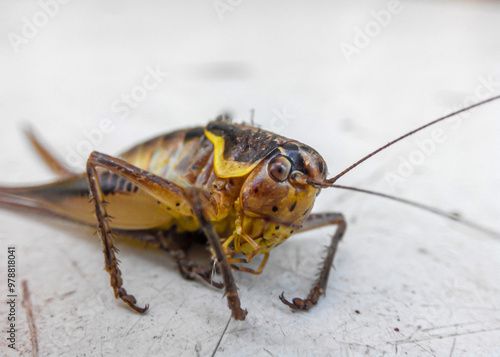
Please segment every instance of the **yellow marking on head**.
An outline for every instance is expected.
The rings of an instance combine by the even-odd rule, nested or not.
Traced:
[[[214,168],[215,172],[219,177],[223,178],[238,177],[242,177],[248,174],[258,165],[260,161],[252,162],[240,162],[232,160],[228,160],[224,158],[225,145],[225,141],[223,137],[218,136],[211,132],[205,129],[205,134],[207,138],[211,141],[214,146]]]

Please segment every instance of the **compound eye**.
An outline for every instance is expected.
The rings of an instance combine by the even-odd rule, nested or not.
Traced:
[[[268,168],[269,172],[274,179],[280,182],[285,181],[288,177],[291,171],[292,165],[290,161],[286,157],[282,156],[278,156],[270,161]]]

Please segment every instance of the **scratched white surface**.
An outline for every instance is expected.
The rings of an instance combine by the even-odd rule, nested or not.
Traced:
[[[83,140],[84,131],[95,129],[103,118],[111,118],[117,127],[94,149],[112,154],[159,133],[205,123],[227,108],[240,120],[246,120],[254,107],[256,123],[314,146],[325,158],[333,175],[367,153],[403,133],[459,107],[478,90],[483,80],[494,80],[489,96],[500,92],[500,3],[489,1],[404,2],[398,15],[348,64],[339,46],[343,41],[352,45],[357,27],[364,28],[373,18],[372,12],[387,9],[387,1],[318,3],[247,1],[237,5],[220,20],[210,1],[180,2],[173,6],[154,1],[74,1],[60,7],[59,12],[15,53],[7,37],[10,32],[21,33],[24,17],[31,19],[41,8],[36,1],[5,1],[0,4],[0,182],[15,184],[49,182],[53,177],[28,146],[19,129],[25,121],[32,123],[58,152],[64,154]],[[113,298],[103,266],[101,246],[91,229],[55,219],[0,210],[0,300],[6,298],[5,251],[8,244],[17,245],[19,278],[29,282],[41,356],[209,356],[216,350],[218,356],[290,355],[373,356],[500,356],[500,241],[440,217],[395,203],[361,194],[324,190],[317,202],[315,211],[343,211],[349,226],[337,254],[326,296],[310,313],[293,313],[277,299],[282,290],[290,297],[306,295],[332,228],[295,236],[275,251],[261,277],[235,273],[243,306],[250,311],[245,322],[231,321],[223,335],[230,313],[221,292],[180,278],[172,261],[162,253],[125,243],[119,245],[126,287],[142,304],[150,302],[151,310],[141,317]],[[460,214],[500,232],[500,103],[495,103],[474,111],[458,125],[454,121],[441,125],[447,139],[392,192],[385,175],[397,172],[401,157],[407,158],[418,149],[414,138],[398,144],[345,176],[340,183],[391,193]],[[141,83],[149,65],[170,73],[122,122],[111,110],[112,103]],[[18,355],[29,356],[33,352],[24,308],[18,305]],[[1,355],[5,352],[6,305],[0,304]],[[432,128],[415,137],[420,140],[431,138]],[[284,110],[288,115],[287,123],[274,117]]]

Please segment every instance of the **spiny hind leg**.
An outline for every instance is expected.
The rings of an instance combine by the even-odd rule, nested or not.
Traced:
[[[120,159],[96,152],[90,155],[87,165],[88,178],[96,209],[96,214],[99,224],[99,228],[105,249],[105,256],[106,268],[111,276],[111,284],[115,292],[115,296],[119,297],[137,311],[144,312],[147,308],[143,309],[136,306],[134,297],[126,293],[122,286],[122,282],[109,229],[107,214],[99,185],[96,167],[102,167],[119,174],[132,182],[144,190],[150,195],[165,204],[175,202],[180,213],[186,217],[194,215],[208,240],[215,254],[223,278],[228,304],[232,312],[232,316],[237,320],[244,320],[248,311],[241,309],[236,285],[224,251],[221,245],[220,240],[213,227],[209,218],[214,213],[209,210],[211,206],[204,192],[193,188],[183,188],[163,178],[136,167]]]
[[[72,171],[68,169],[66,165],[57,159],[40,141],[36,136],[33,131],[32,127],[29,126],[24,129],[24,132],[27,137],[40,156],[50,169],[61,179],[65,179],[76,175],[77,173]]]
[[[118,266],[118,261],[116,257],[117,249],[113,244],[114,238],[109,225],[110,217],[107,212],[103,193],[100,186],[96,169],[97,164],[91,157],[88,161],[87,166],[87,175],[91,194],[95,207],[95,213],[98,223],[98,232],[103,244],[103,251],[105,259],[105,270],[110,274],[110,284],[114,291],[115,298],[119,298],[126,303],[137,312],[142,313],[146,312],[149,306],[147,305],[143,308],[136,305],[136,300],[133,295],[129,295],[123,287],[122,273]]]
[[[119,175],[132,182],[158,200],[161,198],[154,193],[161,193],[164,199],[167,194],[169,199],[173,197],[180,203],[181,197],[176,197],[181,195],[181,190],[177,185],[167,182],[162,182],[151,177],[151,174],[137,168],[121,160],[95,152],[93,152],[90,156],[87,162],[87,175],[90,191],[95,208],[95,214],[98,224],[98,231],[103,244],[103,251],[105,259],[105,269],[110,275],[110,284],[114,291],[115,298],[120,298],[132,308],[138,312],[142,313],[148,310],[148,304],[143,308],[136,305],[136,300],[134,296],[127,293],[123,286],[122,274],[118,266],[118,261],[116,257],[117,250],[114,245],[114,238],[111,232],[110,223],[111,217],[108,215],[106,207],[107,203],[104,199],[104,195],[101,186],[97,172],[98,166],[111,172]],[[188,205],[184,201],[183,204]]]
[[[305,222],[299,232],[310,230],[330,225],[336,225],[337,229],[331,240],[330,246],[328,248],[327,254],[321,266],[320,274],[318,278],[310,291],[309,295],[305,299],[297,298],[292,299],[292,302],[288,301],[284,296],[284,292],[280,296],[280,300],[294,310],[308,310],[316,305],[321,295],[325,293],[331,268],[336,252],[338,244],[344,234],[346,227],[346,222],[342,214],[338,213],[326,213],[324,214],[311,214]]]

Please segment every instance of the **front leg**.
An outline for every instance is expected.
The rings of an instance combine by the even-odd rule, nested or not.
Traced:
[[[284,296],[284,291],[280,296],[280,300],[294,310],[308,310],[316,305],[321,295],[325,293],[326,288],[328,281],[329,275],[338,245],[346,229],[346,223],[342,214],[338,213],[327,213],[323,214],[311,214],[305,222],[299,232],[301,232],[318,228],[329,225],[337,225],[337,230],[333,236],[325,259],[321,267],[320,274],[317,280],[306,299],[296,298],[292,299],[292,302],[288,301]]]
[[[207,219],[204,207],[207,205],[206,198],[203,193],[199,189],[191,188],[186,190],[186,195],[192,206],[194,213],[200,224],[201,228],[205,234],[215,254],[217,261],[223,280],[229,307],[232,311],[232,317],[237,320],[244,321],[247,314],[247,309],[241,309],[239,296],[238,296],[236,284],[225,252],[221,244],[220,239],[215,231],[211,222]]]
[[[236,270],[257,275],[261,274],[269,258],[269,253],[265,253],[262,261],[257,270],[254,270],[250,268],[242,266],[238,266],[233,263],[247,263],[247,259],[241,258],[231,258],[230,257],[229,262],[232,268]]]

